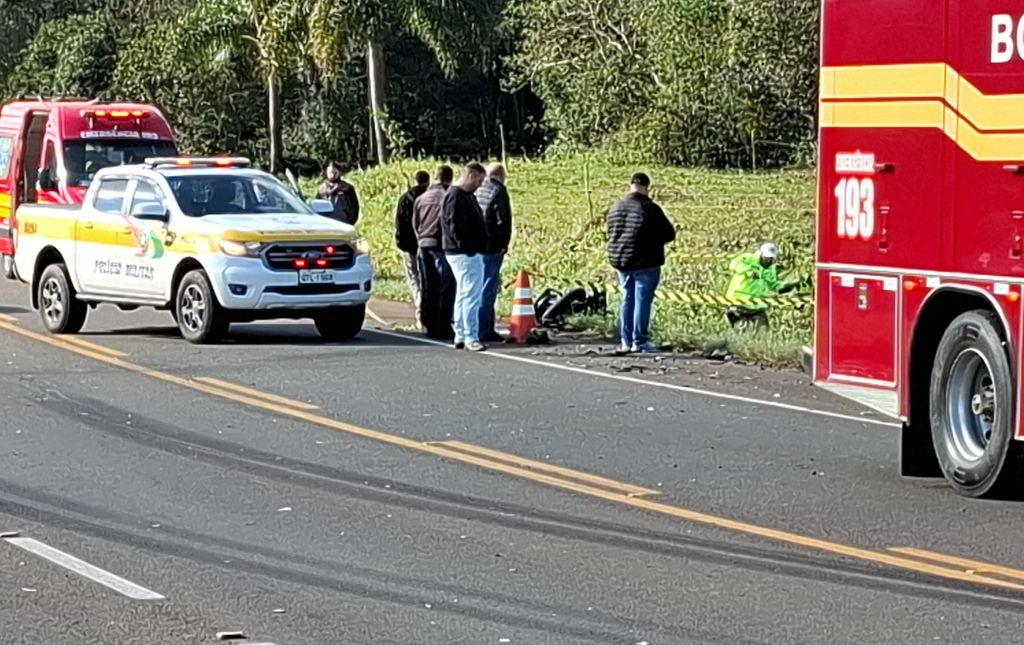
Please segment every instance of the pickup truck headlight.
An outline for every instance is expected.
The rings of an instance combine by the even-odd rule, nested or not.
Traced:
[[[371,246],[369,241],[365,238],[359,238],[354,242],[354,247],[357,255],[368,255],[371,250]]]
[[[258,242],[239,242],[227,240],[220,240],[219,247],[221,252],[227,255],[235,257],[258,257],[263,249],[263,244]]]

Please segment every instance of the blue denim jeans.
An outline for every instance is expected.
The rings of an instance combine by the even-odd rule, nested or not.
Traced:
[[[629,345],[640,345],[650,341],[650,328],[652,308],[656,290],[660,282],[661,268],[628,271],[619,271],[618,275],[623,294],[621,313],[620,338],[623,343]]]
[[[483,256],[479,254],[470,255],[460,254],[448,254],[447,259],[455,278],[456,290],[453,323],[455,334],[455,342],[471,343],[480,341],[480,311],[483,294]]]
[[[497,335],[495,327],[496,318],[495,313],[496,302],[501,286],[501,271],[504,259],[504,253],[483,254],[483,296],[480,314],[480,332],[484,338]]]

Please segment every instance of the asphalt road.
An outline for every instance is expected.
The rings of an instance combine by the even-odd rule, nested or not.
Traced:
[[[308,324],[238,325],[230,343],[196,348],[178,338],[167,313],[94,310],[79,343],[44,336],[22,285],[0,284],[0,533],[18,533],[0,540],[0,643],[262,643],[291,644],[464,643],[854,643],[1017,642],[1024,613],[1024,564],[1019,503],[969,501],[957,497],[940,482],[898,479],[895,470],[896,430],[843,403],[811,395],[773,397],[793,375],[760,374],[718,387],[714,380],[681,383],[649,374],[636,378],[565,356],[518,349],[508,357],[462,353],[369,329],[353,344],[324,344]],[[240,632],[238,639],[217,641],[221,632]]]

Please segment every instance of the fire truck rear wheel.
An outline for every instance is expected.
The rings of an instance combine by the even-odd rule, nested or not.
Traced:
[[[944,475],[956,491],[965,496],[976,497],[996,496],[1008,493],[1019,483],[1020,451],[1014,439],[1015,413],[1015,386],[1005,342],[998,330],[998,320],[994,314],[980,310],[962,314],[951,323],[939,343],[931,376],[930,393],[931,426],[935,451]]]
[[[174,303],[175,318],[182,336],[192,344],[211,344],[219,342],[226,336],[229,328],[229,322],[218,301],[205,271],[201,270],[193,270],[186,274],[180,282]]]
[[[38,305],[44,327],[52,334],[77,334],[84,325],[89,305],[77,299],[66,266],[62,263],[48,265],[43,271],[38,282]]]

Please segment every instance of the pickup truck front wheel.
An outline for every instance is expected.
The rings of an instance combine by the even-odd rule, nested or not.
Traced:
[[[313,319],[320,335],[326,340],[333,341],[345,341],[353,339],[359,334],[363,326],[365,317],[365,305],[349,307],[341,307],[328,309]]]
[[[77,300],[66,266],[62,263],[48,265],[44,270],[38,282],[38,299],[39,309],[44,326],[51,334],[77,334],[85,324],[88,307],[86,303]]]
[[[194,344],[209,344],[218,342],[228,333],[229,323],[217,300],[205,271],[194,270],[184,275],[175,297],[174,313],[183,338]]]

